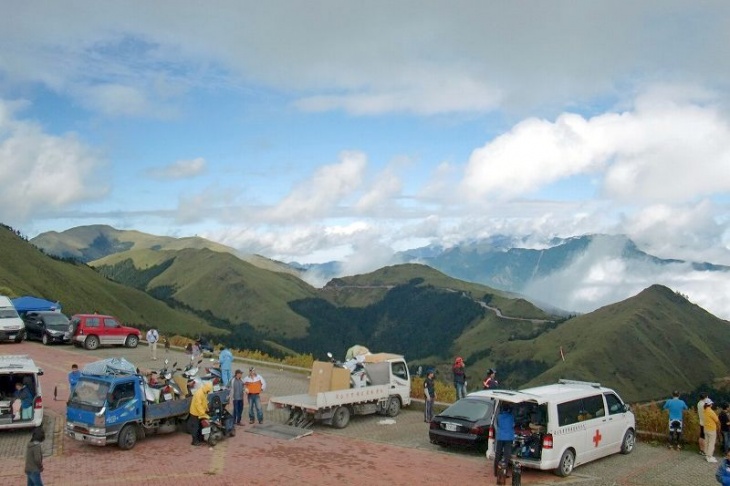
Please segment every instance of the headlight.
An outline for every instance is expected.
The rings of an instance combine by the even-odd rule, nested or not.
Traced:
[[[89,431],[90,435],[94,435],[101,436],[105,435],[106,431],[105,428],[101,428],[93,427],[89,429]]]

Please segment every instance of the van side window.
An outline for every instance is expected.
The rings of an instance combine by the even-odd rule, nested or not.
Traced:
[[[582,399],[578,399],[556,405],[557,406],[559,426],[570,425],[579,422],[579,417],[582,417],[583,408]]]
[[[86,319],[85,323],[85,327],[90,328],[98,328],[100,325],[99,318],[93,317],[91,317]]]
[[[605,416],[605,411],[603,399],[602,395],[594,395],[596,396],[587,397],[583,399],[584,410],[586,413],[585,419],[587,419]]]
[[[625,412],[624,405],[621,401],[615,394],[611,393],[606,393],[605,396],[608,409],[610,415],[622,413]]]

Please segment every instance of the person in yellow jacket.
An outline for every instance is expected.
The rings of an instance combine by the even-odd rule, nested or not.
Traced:
[[[713,408],[713,403],[711,400],[707,399],[704,405],[704,421],[705,443],[705,454],[707,462],[715,463],[717,460],[714,456],[714,452],[716,440],[717,432],[720,427],[719,419]]]
[[[190,405],[188,427],[192,437],[192,446],[203,445],[203,438],[201,430],[201,419],[208,419],[208,394],[212,391],[213,387],[212,383],[206,382],[193,395],[192,400]]]

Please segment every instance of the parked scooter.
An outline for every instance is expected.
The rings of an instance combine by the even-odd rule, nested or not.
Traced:
[[[364,355],[358,355],[344,362],[344,363],[334,359],[332,353],[328,351],[327,355],[333,364],[337,367],[348,369],[350,372],[350,382],[352,388],[356,388],[363,387],[369,384],[369,378],[366,370],[363,364],[364,360]]]
[[[206,382],[211,382],[213,386],[213,391],[219,391],[221,388],[220,370],[215,368],[205,368],[207,373],[207,374],[201,377],[197,376],[199,370],[199,366],[203,360],[199,359],[196,364],[191,358],[191,362],[182,373],[187,380],[187,385],[188,395],[191,395]]]
[[[209,414],[210,418],[201,420],[202,433],[204,440],[211,446],[215,445],[226,437],[234,437],[236,433],[233,417],[228,411],[218,395],[213,395],[209,401]]]

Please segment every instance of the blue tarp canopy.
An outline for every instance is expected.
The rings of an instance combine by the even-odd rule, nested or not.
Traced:
[[[21,313],[35,311],[61,311],[61,306],[59,302],[54,302],[31,296],[25,296],[17,298],[11,300],[18,313]]]

